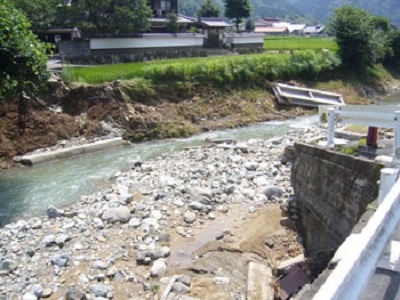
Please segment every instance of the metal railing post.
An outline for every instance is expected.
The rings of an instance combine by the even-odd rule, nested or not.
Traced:
[[[395,120],[394,129],[394,135],[393,152],[394,157],[396,154],[396,148],[397,150],[400,146],[400,111],[395,111],[394,116],[394,122]]]
[[[379,188],[378,205],[380,205],[381,204],[383,200],[391,189],[396,181],[399,171],[399,169],[389,168],[383,168],[382,170],[381,168],[380,184]]]
[[[335,119],[335,108],[329,108],[328,111],[328,128],[327,147],[333,147],[334,145],[334,137]]]
[[[378,201],[378,205],[380,205],[383,201],[386,196],[390,191],[394,185],[398,177],[399,171],[399,169],[389,168],[382,168],[381,171],[379,190]],[[391,252],[392,244],[392,240],[393,239],[389,240],[385,248],[383,255],[386,256],[390,256]]]

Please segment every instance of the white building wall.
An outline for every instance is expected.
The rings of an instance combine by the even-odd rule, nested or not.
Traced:
[[[119,38],[99,39],[95,38],[90,40],[90,50],[113,49],[118,49],[141,48],[157,48],[180,47],[202,47],[203,43],[203,37],[170,37],[159,39],[161,38]]]
[[[258,43],[263,44],[263,36],[255,36],[249,37],[243,36],[245,37],[233,37],[233,44],[237,45],[240,44],[256,44]]]

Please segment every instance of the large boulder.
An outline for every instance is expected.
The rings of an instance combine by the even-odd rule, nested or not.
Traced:
[[[284,192],[284,189],[278,186],[267,186],[262,189],[263,194],[267,197],[270,198],[273,196],[277,197],[281,197]]]
[[[150,275],[153,277],[161,277],[165,275],[167,270],[167,264],[165,259],[162,258],[155,260],[152,267],[150,271]]]
[[[118,222],[127,222],[130,220],[131,214],[130,216],[130,211],[127,207],[123,206],[119,206],[121,207],[111,208],[109,209],[104,212],[101,218],[105,221],[113,223]]]

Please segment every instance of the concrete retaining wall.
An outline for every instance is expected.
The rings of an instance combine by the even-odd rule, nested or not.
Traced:
[[[34,154],[22,156],[20,162],[25,165],[32,165],[40,163],[52,161],[62,159],[73,156],[103,150],[112,147],[118,146],[123,144],[123,139],[119,137],[117,138],[103,140],[89,144],[74,146],[68,148]]]
[[[350,233],[366,210],[367,205],[377,198],[379,188],[377,183],[380,177],[380,170],[382,166],[370,160],[338,153],[314,146],[298,143],[295,145],[296,157],[293,165],[292,176],[292,182],[300,213],[300,219],[297,223],[300,234],[303,238],[306,256],[313,261],[312,269],[316,274],[324,269],[334,253]]]

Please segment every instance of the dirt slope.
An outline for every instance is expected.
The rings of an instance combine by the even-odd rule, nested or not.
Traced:
[[[272,95],[265,91],[264,86],[258,89],[217,91],[209,87],[199,86],[176,87],[168,86],[144,92],[135,90],[131,83],[125,83],[115,86],[105,84],[94,86],[80,85],[66,86],[62,83],[58,82],[52,84],[46,93],[40,97],[40,101],[32,100],[27,101],[25,113],[21,113],[16,105],[0,105],[0,169],[5,169],[13,166],[13,157],[24,154],[39,148],[54,146],[58,140],[69,139],[78,137],[87,139],[110,134],[110,128],[116,128],[118,134],[122,134],[124,138],[135,141],[173,137],[182,137],[205,131],[242,126],[252,123],[265,121],[286,119],[310,112],[299,108],[277,108],[274,103]]]

